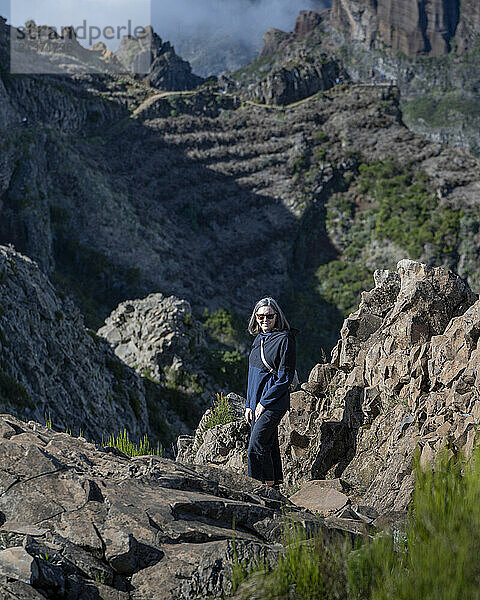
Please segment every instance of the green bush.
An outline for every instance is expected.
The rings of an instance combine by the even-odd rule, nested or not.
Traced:
[[[415,470],[416,485],[406,534],[379,535],[351,554],[347,562],[347,575],[350,597],[354,600],[385,600],[394,598],[398,600],[474,600],[480,598],[480,564],[477,559],[480,549],[480,451],[478,447],[468,464],[460,457],[449,457],[447,450],[438,458],[434,470],[429,469],[422,471],[417,458]]]
[[[246,333],[246,326],[243,318],[238,314],[224,308],[211,312],[206,308],[203,315],[203,324],[207,333],[216,340],[224,344],[232,344],[245,341]]]
[[[35,407],[34,403],[23,384],[19,383],[15,378],[0,370],[0,401],[15,404],[19,406],[31,408]]]
[[[246,386],[246,377],[248,370],[248,361],[246,357],[240,354],[237,350],[209,349],[207,352],[208,361],[206,367],[208,374],[212,376],[219,385],[234,390],[240,394]]]
[[[316,272],[316,277],[318,281],[318,285],[317,289],[319,293],[326,301],[331,303],[338,307],[343,313],[346,316],[357,309],[362,291],[373,288],[373,278],[371,270],[363,265],[347,261],[335,260],[319,267]]]
[[[439,206],[437,196],[428,189],[428,177],[423,173],[405,171],[389,159],[369,165],[360,165],[359,188],[361,193],[368,194],[376,202],[375,221],[375,236],[380,240],[390,240],[407,251],[411,258],[419,258],[427,245],[433,246],[433,251],[439,258],[443,255],[452,253],[457,246],[460,228],[460,222],[464,212],[460,210],[454,210]]]

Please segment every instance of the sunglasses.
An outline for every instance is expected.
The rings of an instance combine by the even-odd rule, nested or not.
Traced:
[[[276,313],[268,313],[266,314],[257,314],[256,316],[257,320],[261,320],[265,318],[268,320],[269,320],[273,319],[276,315]]]

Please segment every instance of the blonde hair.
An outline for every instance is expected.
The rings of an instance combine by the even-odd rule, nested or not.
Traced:
[[[272,308],[276,314],[276,319],[275,330],[280,331],[289,330],[290,326],[282,310],[276,300],[270,297],[266,297],[258,301],[255,306],[251,315],[248,326],[248,332],[252,335],[257,335],[261,331],[256,318],[257,311],[262,307],[267,306],[273,307]]]

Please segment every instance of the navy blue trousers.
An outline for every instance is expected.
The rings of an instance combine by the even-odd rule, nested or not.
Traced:
[[[283,475],[278,436],[278,425],[286,411],[267,410],[252,424],[252,427],[248,449],[248,475],[253,478],[263,482],[268,481],[273,481],[277,483],[283,482]]]

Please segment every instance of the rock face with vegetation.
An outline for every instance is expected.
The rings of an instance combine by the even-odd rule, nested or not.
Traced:
[[[0,247],[0,404],[4,412],[10,411],[20,416],[41,421],[50,420],[59,428],[100,440],[104,435],[118,432],[126,428],[135,439],[148,432],[167,445],[178,428],[189,431],[184,421],[188,421],[195,405],[183,407],[163,387],[139,375],[116,356],[108,343],[91,330],[85,328],[82,315],[69,298],[57,293],[49,280],[31,260],[6,247]],[[167,337],[176,335],[174,325],[169,323],[172,329],[164,333]]]
[[[303,45],[318,29],[323,28],[323,23],[328,17],[328,11],[301,11],[293,32],[288,33],[272,28],[264,35],[264,44],[257,59],[250,64],[233,73],[233,78],[220,78],[220,84],[226,83],[226,89],[231,92],[240,92],[243,98],[257,102],[276,105],[287,105],[308,97],[318,92],[330,89],[341,75],[341,68],[338,61],[325,53],[314,57]]]

